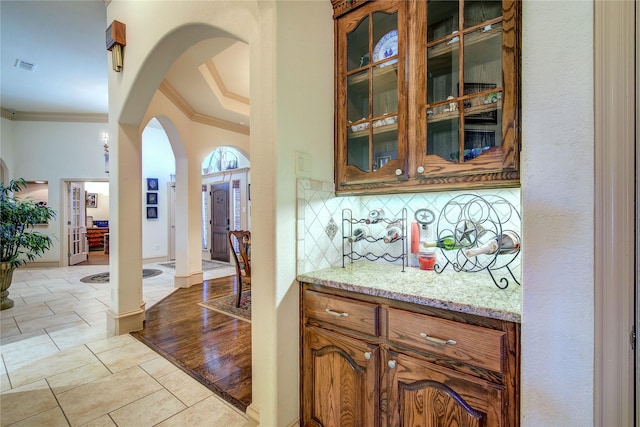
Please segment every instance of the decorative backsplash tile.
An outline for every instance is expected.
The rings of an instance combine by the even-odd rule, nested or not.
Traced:
[[[325,231],[330,240],[332,240],[338,232],[339,230],[338,226],[332,217],[329,221],[329,222],[325,228]]]
[[[442,209],[454,198],[462,195],[469,194],[485,197],[499,196],[514,206],[516,211],[520,212],[520,188],[467,191],[387,195],[335,197],[333,183],[306,179],[297,179],[297,266],[298,274],[325,268],[343,265],[343,228],[346,223],[343,219],[343,209],[350,209],[354,218],[365,218],[371,210],[382,208],[387,218],[401,218],[405,208],[407,217],[407,234],[414,219],[415,211],[419,209],[429,209],[435,214],[437,227]],[[387,251],[396,256],[402,253],[401,245],[383,246],[382,242],[373,243],[359,242],[359,252],[377,254]],[[385,226],[373,227],[372,233],[385,233]],[[511,220],[519,226],[519,217]],[[519,268],[519,258],[512,268]]]

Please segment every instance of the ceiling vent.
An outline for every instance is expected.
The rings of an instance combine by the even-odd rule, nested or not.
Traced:
[[[34,70],[35,72],[36,65],[22,60],[21,59],[17,59],[14,67],[24,70],[33,72]]]

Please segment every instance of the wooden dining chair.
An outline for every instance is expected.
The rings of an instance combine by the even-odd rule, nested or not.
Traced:
[[[236,230],[234,231],[229,231],[228,235],[230,247],[235,263],[237,279],[237,296],[236,307],[239,307],[241,299],[243,285],[251,285],[250,244],[251,246],[251,235],[250,231],[242,230]]]

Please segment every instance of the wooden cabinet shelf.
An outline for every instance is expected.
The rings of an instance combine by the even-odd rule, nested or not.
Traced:
[[[390,124],[388,125],[374,126],[372,129],[373,134],[379,134],[388,132],[397,131],[398,127],[397,124]],[[358,131],[349,131],[349,138],[361,138],[369,136],[369,129],[366,129]]]
[[[380,84],[388,86],[393,85],[397,82],[398,63],[387,65],[378,65],[372,70],[374,81]],[[348,82],[353,86],[364,86],[368,91],[369,77],[369,73],[362,73],[361,70],[356,70],[356,72],[349,75],[349,79]]]
[[[501,109],[501,105],[496,102],[492,103],[484,104],[465,108],[464,111],[465,115],[476,115],[490,112]],[[451,111],[443,112],[436,114],[431,114],[427,113],[429,123],[436,122],[458,118],[460,114],[459,110]]]
[[[457,35],[453,35],[445,39],[441,39],[428,43],[427,46],[429,47],[428,60],[432,60],[443,55],[450,55],[459,48],[460,38],[458,32]],[[493,38],[501,36],[502,32],[501,26],[495,26],[490,24],[486,24],[491,28],[479,30],[481,32],[470,32],[470,30],[466,30],[466,34],[464,37],[465,48],[473,47],[475,45]]]

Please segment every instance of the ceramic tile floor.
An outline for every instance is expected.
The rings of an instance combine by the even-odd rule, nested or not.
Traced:
[[[168,361],[129,335],[106,337],[106,311],[109,305],[110,284],[94,284],[79,282],[82,277],[108,271],[108,266],[93,265],[57,268],[17,269],[9,292],[16,306],[0,312],[0,426],[146,426],[233,427],[246,425],[246,417]],[[143,280],[143,294],[148,308],[172,292],[174,270],[157,264],[145,264],[145,268],[163,269],[163,274]],[[235,274],[231,267],[203,272],[206,279]]]

